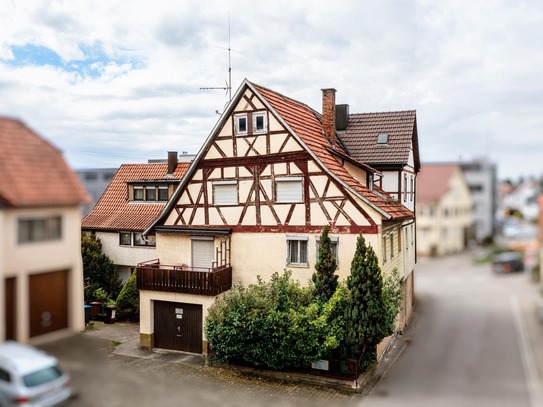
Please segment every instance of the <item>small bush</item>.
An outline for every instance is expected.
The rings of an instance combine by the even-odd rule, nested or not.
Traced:
[[[117,311],[117,318],[131,321],[132,322],[139,322],[139,311],[140,301],[139,292],[137,285],[136,272],[133,272],[129,279],[128,279],[118,295],[116,302],[118,308]]]
[[[275,272],[270,282],[266,283],[259,279],[258,283],[245,288],[241,286],[235,286],[220,300],[210,308],[205,326],[206,337],[217,359],[222,362],[274,369],[308,367],[311,362],[318,360],[338,346],[341,335],[341,327],[339,322],[332,323],[331,316],[335,313],[343,291],[338,290],[338,294],[322,307],[312,300],[312,290],[308,288],[301,288],[298,282],[290,280],[291,272],[286,270],[282,276]]]

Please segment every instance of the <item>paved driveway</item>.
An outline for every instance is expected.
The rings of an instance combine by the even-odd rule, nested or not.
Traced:
[[[138,339],[137,327],[115,325],[103,326],[94,331],[81,334],[44,346],[45,350],[57,356],[65,368],[71,372],[77,396],[70,402],[69,406],[87,407],[104,406],[246,406],[325,406],[330,407],[346,405],[351,395],[306,386],[275,383],[254,379],[247,379],[229,370],[218,367],[205,367],[202,358],[178,353],[138,351],[130,342]]]

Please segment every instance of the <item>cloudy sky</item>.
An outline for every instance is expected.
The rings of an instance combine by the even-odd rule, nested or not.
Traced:
[[[337,88],[337,103],[349,103],[351,113],[416,109],[422,162],[470,160],[481,156],[498,163],[500,179],[543,174],[543,3],[539,0],[371,0],[205,1],[201,0],[105,1],[5,0],[0,3],[0,115],[19,118],[62,150],[73,168],[116,167],[123,163],[146,162],[148,158],[165,158],[168,150],[196,153],[212,129],[229,98],[223,90],[200,90],[201,87],[225,87],[228,73],[229,18],[233,93],[245,78],[321,109],[321,88]]]

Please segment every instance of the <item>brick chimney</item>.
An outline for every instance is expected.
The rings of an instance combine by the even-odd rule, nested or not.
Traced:
[[[177,166],[178,162],[178,155],[177,151],[169,151],[168,154],[168,162],[167,160],[168,166],[167,175],[169,176],[173,176],[173,174]]]
[[[322,128],[324,135],[328,140],[333,148],[336,146],[336,117],[335,96],[336,90],[332,88],[322,89]]]

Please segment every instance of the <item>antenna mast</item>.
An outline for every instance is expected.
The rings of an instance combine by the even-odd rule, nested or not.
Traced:
[[[231,65],[231,43],[230,30],[230,11],[228,14],[228,49],[227,47],[228,53],[228,82],[225,87],[200,87],[200,90],[226,90],[230,100],[232,99],[231,88],[231,80],[232,82],[231,73],[232,72]]]

